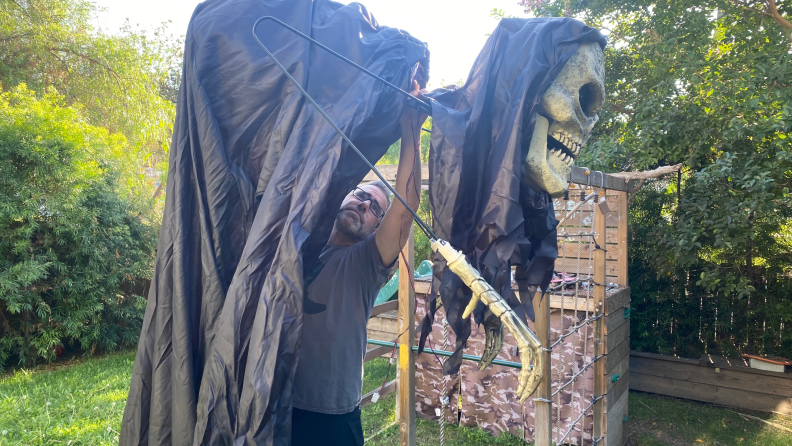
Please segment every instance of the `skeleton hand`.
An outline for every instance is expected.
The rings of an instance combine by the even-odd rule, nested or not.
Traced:
[[[446,259],[449,269],[460,277],[465,284],[472,290],[473,297],[463,313],[463,318],[468,318],[480,300],[484,302],[490,309],[510,330],[518,345],[522,366],[519,376],[519,386],[517,390],[521,403],[525,401],[537,388],[543,377],[543,354],[539,340],[516,315],[507,304],[466,260],[462,254],[454,249],[446,241],[438,240],[432,243],[432,249],[440,253]]]

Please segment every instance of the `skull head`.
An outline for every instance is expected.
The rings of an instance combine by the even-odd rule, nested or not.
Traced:
[[[525,164],[528,180],[554,197],[560,196],[568,187],[569,174],[574,163],[588,139],[592,129],[599,118],[598,114],[603,104],[605,92],[604,83],[604,61],[602,49],[597,43],[589,42],[580,45],[575,54],[571,57],[542,98]]]

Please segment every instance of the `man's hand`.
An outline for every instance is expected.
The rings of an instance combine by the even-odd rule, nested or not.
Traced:
[[[413,210],[417,210],[420,203],[421,179],[421,165],[420,134],[422,126],[427,117],[416,108],[405,104],[400,120],[401,130],[401,147],[395,189],[408,203]],[[412,215],[395,196],[376,233],[375,238],[383,263],[387,265],[391,264],[396,258],[409,237],[412,220]],[[418,83],[413,81],[411,95],[418,99],[424,92],[419,90]]]
[[[418,139],[420,139],[420,129],[429,115],[420,112],[418,107],[419,103],[417,101],[408,100],[405,104],[400,121],[402,132],[402,137],[404,137],[407,131],[411,135],[417,134]],[[417,81],[413,81],[412,88],[410,94],[417,99],[420,99],[427,90],[420,90]]]

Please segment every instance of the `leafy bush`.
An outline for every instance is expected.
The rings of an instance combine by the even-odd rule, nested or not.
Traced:
[[[145,281],[151,272],[157,229],[141,220],[141,212],[146,204],[144,178],[129,151],[124,137],[110,134],[104,129],[86,124],[78,109],[63,106],[60,96],[50,93],[39,99],[23,85],[10,92],[0,93],[0,191],[0,369],[13,357],[20,364],[53,359],[59,347],[78,347],[88,351],[113,349],[136,342],[146,301],[142,297]]]

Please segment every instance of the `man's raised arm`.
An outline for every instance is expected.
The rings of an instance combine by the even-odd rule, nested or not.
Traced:
[[[401,127],[401,148],[397,173],[395,189],[408,203],[413,210],[417,210],[420,203],[421,181],[421,165],[420,132],[427,115],[420,114],[415,108],[406,106],[400,121]],[[392,203],[386,212],[380,225],[375,234],[375,240],[384,265],[389,265],[396,259],[410,234],[410,226],[412,222],[412,215],[397,198],[393,197]],[[418,85],[414,81],[412,94],[414,96],[419,96]]]

